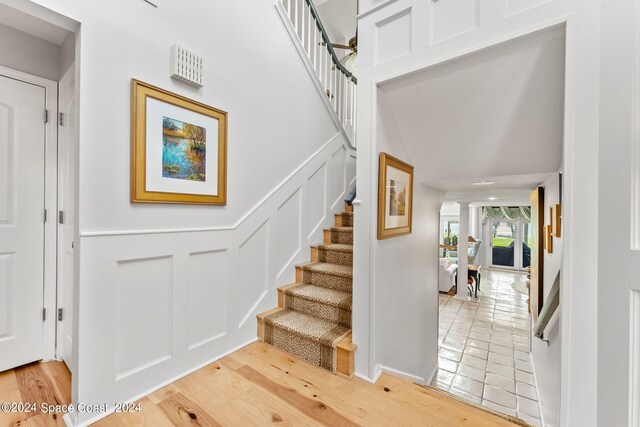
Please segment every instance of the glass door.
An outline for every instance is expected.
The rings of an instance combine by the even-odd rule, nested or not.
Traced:
[[[491,238],[492,260],[492,265],[500,267],[514,268],[516,267],[515,262],[516,258],[515,256],[517,229],[517,223],[501,220],[499,221],[492,221],[491,226]]]
[[[522,261],[521,268],[523,269],[529,267],[531,263],[531,249],[532,233],[533,233],[531,224],[522,220]]]
[[[491,243],[492,266],[503,268],[523,269],[530,266],[531,258],[531,252],[530,245],[533,231],[529,222],[521,218],[515,221],[501,220],[491,222]]]

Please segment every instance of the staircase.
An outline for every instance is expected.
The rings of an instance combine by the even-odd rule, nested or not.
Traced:
[[[353,233],[353,208],[345,203],[345,212],[335,214],[335,227],[324,230],[324,243],[311,248],[311,262],[296,267],[296,283],[283,286],[278,289],[278,307],[258,315],[258,339],[309,363],[320,367],[344,377],[352,378],[354,370],[354,352],[356,347],[351,340]]]

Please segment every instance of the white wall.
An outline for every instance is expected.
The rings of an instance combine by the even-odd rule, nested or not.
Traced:
[[[597,329],[597,268],[598,241],[592,237],[598,217],[598,170],[598,125],[600,0],[500,0],[485,2],[447,0],[435,2],[418,0],[364,0],[360,3],[359,30],[358,141],[375,141],[377,130],[377,86],[411,73],[535,31],[566,23],[567,45],[563,163],[565,182],[565,253],[563,264],[563,325],[562,348],[573,349],[562,353],[562,395],[561,424],[566,425],[594,425],[597,419],[597,340],[594,334]],[[373,283],[366,270],[375,257],[375,252],[361,252],[354,259],[354,303],[358,322],[354,322],[354,338],[358,337],[359,351],[356,361],[356,370],[363,375],[372,375],[374,359],[369,343],[378,339],[368,319]],[[376,203],[377,148],[361,142],[357,158],[358,195],[364,206],[356,211],[356,220],[363,228],[356,230],[355,244],[373,245],[375,216],[369,203]],[[375,347],[384,347],[385,343],[380,341]]]
[[[375,298],[374,305],[376,346],[374,350],[376,369],[390,368],[422,383],[427,382],[437,367],[438,309],[438,262],[439,214],[443,199],[443,192],[415,183],[413,197],[413,229],[412,234],[390,239],[373,241],[372,282]],[[411,162],[406,153],[393,117],[389,112],[387,101],[383,92],[379,90],[378,101],[378,131],[375,147],[376,153],[385,152],[406,162]],[[376,233],[377,225],[374,220],[372,232]],[[378,204],[371,204],[376,210]]]
[[[61,78],[74,63],[75,59],[75,48],[76,38],[74,33],[69,33],[60,47],[60,57],[59,74]]]
[[[560,373],[561,351],[561,330],[560,319],[561,308],[560,306],[545,329],[544,339],[547,343],[532,335],[531,342],[532,359],[538,388],[538,393],[541,403],[542,417],[546,426],[560,426]],[[543,285],[544,301],[548,296],[556,276],[561,269],[563,260],[563,247],[564,235],[559,238],[553,237],[553,253],[544,252]],[[561,202],[560,187],[560,175],[556,173],[541,185],[544,189],[544,224],[551,224],[549,208]]]
[[[4,25],[0,24],[0,65],[20,71],[55,81],[58,81],[61,76],[59,68],[60,60],[60,46],[46,41]]]
[[[276,305],[276,287],[294,280],[294,264],[309,259],[309,244],[322,241],[322,228],[332,223],[331,212],[342,209],[342,197],[355,181],[355,155],[336,127],[271,1],[213,3],[206,0],[183,2],[159,1],[157,9],[141,1],[120,0],[97,4],[67,0],[37,0],[39,4],[78,21],[81,25],[76,43],[79,48],[75,60],[79,68],[79,235],[75,245],[79,268],[77,291],[78,326],[74,336],[78,364],[73,376],[73,402],[94,403],[124,401],[141,395],[257,337],[255,315]],[[130,79],[137,78],[228,112],[228,205],[224,207],[173,205],[138,205],[129,203]],[[199,90],[169,79],[170,46],[177,43],[204,57],[204,87]],[[83,423],[97,414],[78,414],[78,422]],[[31,9],[29,2],[18,0],[23,9]]]

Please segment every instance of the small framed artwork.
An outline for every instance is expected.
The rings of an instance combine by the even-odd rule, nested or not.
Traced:
[[[131,203],[162,203],[226,205],[226,182],[227,172],[226,165],[227,113],[215,108],[136,80],[132,78],[131,85]]]
[[[552,234],[554,237],[559,238],[561,237],[561,204],[557,204],[550,208]]]
[[[545,249],[546,249],[548,253],[553,253],[553,241],[551,231],[551,225],[546,225],[544,226],[545,238]]]
[[[412,230],[412,204],[413,182],[413,166],[408,164],[385,153],[380,153],[379,168],[378,220],[378,240],[409,234]]]

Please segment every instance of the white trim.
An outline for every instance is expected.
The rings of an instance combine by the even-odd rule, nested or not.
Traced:
[[[386,0],[357,15],[358,20],[363,18],[379,10],[384,8],[398,0]]]
[[[348,134],[329,99],[316,73],[314,66],[305,51],[304,47],[300,41],[298,34],[280,0],[275,0],[274,5],[298,52],[317,90],[335,125],[345,137],[348,142],[351,149],[355,150],[356,146],[355,141],[351,141],[350,135]]]
[[[190,228],[147,229],[129,230],[99,231],[80,231],[80,237],[95,237],[114,236],[131,235],[154,234],[180,233],[193,232],[220,231],[230,231],[235,230],[277,192],[283,187],[321,152],[333,143],[339,136],[343,135],[343,131],[336,134],[326,143],[309,157],[299,166],[238,220],[235,224],[229,226]]]
[[[36,76],[9,68],[0,66],[0,75],[40,87],[45,88],[45,108],[49,113],[49,118],[45,126],[45,185],[44,192],[45,196],[44,207],[47,211],[48,217],[44,227],[44,257],[43,306],[46,311],[46,319],[43,326],[43,351],[42,358],[46,360],[55,359],[56,313],[56,282],[57,226],[56,228],[57,194],[57,98],[58,83],[51,80]]]
[[[419,384],[425,384],[425,378],[421,377],[402,371],[386,366],[380,365],[380,373],[378,374],[378,378],[382,372],[398,377],[415,382]],[[432,375],[435,375],[435,371],[434,371]],[[437,366],[436,369],[437,371]]]
[[[123,403],[129,403],[134,402],[180,379],[216,361],[257,341],[257,336],[247,341],[194,367],[187,370],[143,392]],[[63,417],[65,424],[69,427],[82,427],[90,425],[110,415],[114,412],[115,408],[110,407],[108,412],[102,413],[79,424],[76,424],[75,416],[76,412],[73,412],[74,417],[70,417],[70,413],[66,413]]]
[[[439,366],[437,363],[432,372],[429,376],[429,378],[426,384],[424,384],[430,386],[435,378],[437,374],[439,367]],[[439,314],[438,317],[439,319]]]
[[[537,379],[537,376],[532,353],[530,348],[529,355],[529,361],[531,364],[533,372],[535,388],[536,388],[536,394],[539,413],[541,425],[544,427],[546,424],[544,420],[541,401],[540,390]],[[538,339],[536,338],[530,338],[533,339]]]
[[[459,59],[471,54],[474,54],[485,49],[496,46],[514,39],[541,31],[551,28],[555,26],[565,24],[573,14],[567,14],[556,18],[507,34],[461,50],[428,60],[420,64],[411,66],[399,71],[396,71],[389,74],[372,79],[373,84],[376,87],[395,79],[451,61]]]

